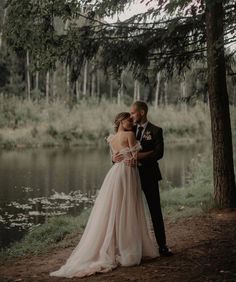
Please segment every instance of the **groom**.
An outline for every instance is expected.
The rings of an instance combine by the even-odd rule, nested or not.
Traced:
[[[131,115],[135,124],[134,128],[134,132],[136,136],[136,139],[140,141],[142,148],[137,157],[138,161],[138,167],[141,181],[142,189],[145,195],[149,208],[152,220],[155,235],[157,242],[159,246],[159,252],[161,256],[172,256],[173,254],[166,244],[166,240],[164,223],[161,209],[159,187],[158,183],[162,178],[158,163],[158,160],[163,157],[164,149],[164,144],[163,139],[162,128],[156,126],[149,122],[147,118],[148,108],[147,104],[141,101],[137,101],[132,104],[131,109]],[[116,162],[121,160],[119,155],[113,157],[113,160]]]

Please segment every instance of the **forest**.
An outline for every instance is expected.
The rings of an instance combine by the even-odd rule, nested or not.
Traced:
[[[161,202],[167,224],[167,235],[178,254],[170,262],[158,260],[142,266],[146,272],[145,281],[232,281],[235,277],[235,263],[230,263],[230,259],[234,254],[235,242],[232,231],[235,227],[236,190],[235,179],[236,157],[236,3],[232,0],[136,0],[0,0],[0,177],[2,181],[0,208],[0,245],[4,246],[0,254],[0,260],[23,257],[22,263],[18,269],[16,260],[11,268],[13,275],[8,274],[9,263],[0,265],[4,279],[32,279],[31,274],[22,264],[30,264],[38,277],[35,281],[51,281],[47,273],[66,256],[58,249],[70,250],[83,230],[103,177],[111,162],[105,138],[114,130],[114,118],[117,112],[129,111],[132,103],[138,100],[145,101],[149,107],[148,119],[164,129],[165,154],[160,163],[165,175],[161,185]],[[104,274],[104,281],[119,281],[123,279],[139,281],[143,269],[136,267],[127,271],[123,269],[114,274]],[[143,9],[122,20],[122,15],[128,13],[137,3],[142,4]],[[33,254],[37,255],[30,262],[28,256]],[[41,262],[41,254],[46,261],[38,268]],[[99,276],[90,281],[99,281]],[[55,251],[53,259],[50,254]],[[169,270],[173,273],[167,277]]]

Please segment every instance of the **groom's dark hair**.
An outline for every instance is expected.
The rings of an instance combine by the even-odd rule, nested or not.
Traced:
[[[138,110],[139,111],[143,110],[147,115],[148,111],[148,107],[146,103],[142,101],[137,101],[133,103],[133,106],[136,106]]]

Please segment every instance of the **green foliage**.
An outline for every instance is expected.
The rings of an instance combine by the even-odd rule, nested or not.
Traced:
[[[209,155],[205,156],[200,155],[192,161],[190,170],[189,179],[185,186],[180,188],[176,188],[162,191],[161,196],[161,200],[162,206],[164,210],[165,215],[175,218],[196,214],[207,212],[211,209],[215,207],[213,196],[212,164],[212,162]]]
[[[0,49],[0,74],[1,72],[0,81],[0,91],[7,94],[11,93],[11,95],[13,94],[17,96],[21,95],[24,90],[25,84],[23,80],[24,66],[22,63],[21,58],[17,57],[17,55],[11,50],[6,50],[2,49],[1,51]]]
[[[7,0],[7,7],[8,11],[7,16],[7,20],[4,29],[4,35],[7,40],[7,44],[18,53],[20,52],[24,54],[29,51],[34,64],[34,68],[41,69],[50,69],[54,67],[55,63],[58,59],[58,52],[60,52],[62,44],[66,42],[63,39],[64,35],[59,36],[56,31],[54,26],[56,17],[60,17],[64,22],[69,19],[75,16],[80,10],[79,2],[74,0],[71,1],[57,0],[52,1],[48,0],[41,1],[29,0],[20,1],[14,0]]]

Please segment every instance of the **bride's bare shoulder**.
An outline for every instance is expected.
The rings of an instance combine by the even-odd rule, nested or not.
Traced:
[[[134,132],[132,131],[125,131],[126,136],[131,136],[129,137],[135,136]]]

